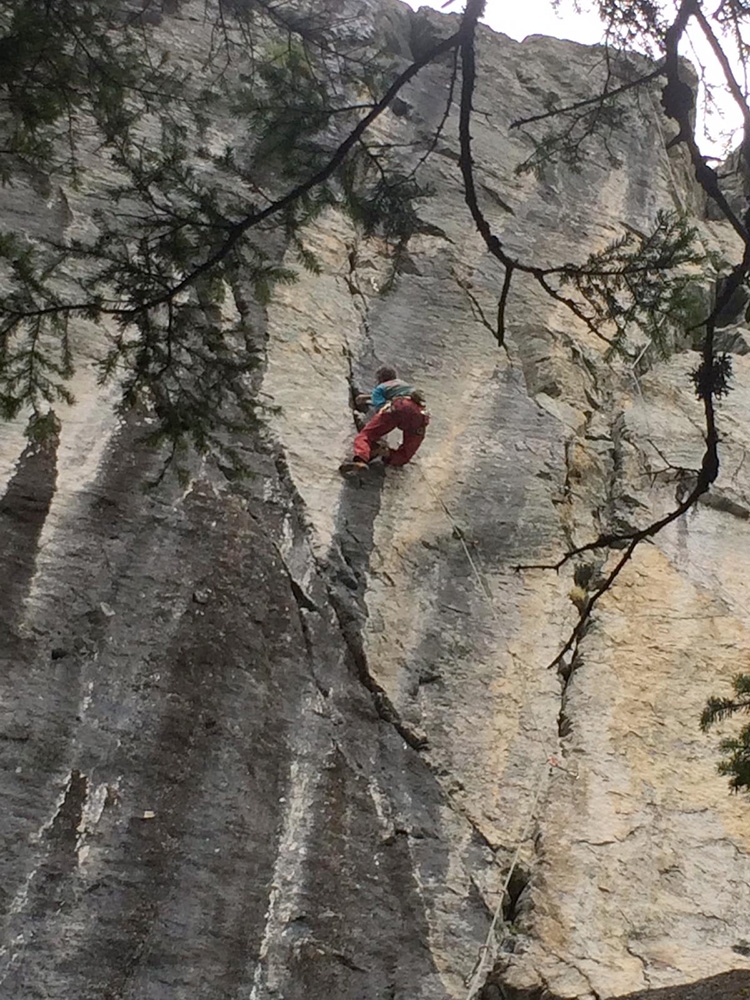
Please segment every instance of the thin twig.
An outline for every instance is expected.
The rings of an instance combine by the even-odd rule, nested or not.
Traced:
[[[460,44],[466,29],[463,23],[458,31],[442,41],[408,66],[393,82],[381,98],[361,120],[338,147],[325,166],[268,206],[253,212],[231,225],[226,238],[218,249],[163,293],[137,305],[99,307],[98,314],[118,316],[127,321],[172,300],[204,274],[210,271],[231,253],[246,232],[270,217],[278,214],[295,203],[311,190],[327,181],[344,161],[351,150],[370,126],[388,107],[401,89],[426,66],[441,55],[454,49]],[[11,324],[21,319],[52,314],[91,310],[91,303],[57,304],[26,312],[11,314]]]
[[[708,168],[695,141],[690,123],[690,107],[679,95],[684,95],[683,84],[679,77],[678,44],[690,18],[700,8],[696,0],[683,0],[675,19],[665,36],[667,84],[663,101],[667,114],[678,122],[680,130],[676,140],[687,144],[694,165],[697,179],[708,196],[714,200],[742,238],[745,245],[743,259],[730,273],[709,317],[705,321],[706,333],[702,350],[702,366],[709,372],[714,365],[714,335],[716,318],[750,272],[750,238],[719,190],[715,172]],[[569,550],[556,563],[518,568],[541,568],[558,570],[572,558],[594,550],[613,547],[627,541],[625,551],[608,575],[587,599],[567,640],[550,664],[550,668],[558,666],[563,658],[582,638],[596,604],[610,589],[640,543],[653,537],[688,511],[711,486],[718,476],[720,465],[718,450],[718,433],[716,425],[714,392],[710,386],[702,395],[705,421],[705,449],[694,487],[686,498],[667,514],[641,529],[623,533],[603,534],[593,541]]]
[[[571,113],[585,107],[600,103],[605,100],[618,96],[623,93],[649,82],[663,75],[665,70],[663,65],[648,74],[611,90],[606,90],[594,97],[581,100],[570,105],[511,122],[509,127],[513,129],[561,115]]]

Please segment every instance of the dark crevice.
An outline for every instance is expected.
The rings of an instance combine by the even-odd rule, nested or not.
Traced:
[[[370,672],[359,629],[350,611],[346,609],[341,598],[329,588],[329,597],[343,637],[356,669],[359,680],[372,695],[375,708],[379,717],[392,726],[408,746],[418,752],[428,749],[429,741],[422,735],[417,733],[404,723],[382,686],[376,681]]]
[[[425,736],[415,731],[404,722],[383,688],[379,685],[370,672],[361,637],[361,621],[351,605],[357,599],[354,595],[360,589],[361,573],[354,564],[355,560],[340,546],[337,551],[351,574],[342,572],[342,568],[323,565],[311,554],[316,570],[325,583],[330,603],[346,646],[351,656],[359,680],[370,693],[378,716],[391,725],[410,748],[418,752],[428,749],[429,743]],[[330,695],[329,689],[320,683],[313,668],[314,658],[313,648],[304,612],[320,612],[320,608],[311,601],[294,579],[282,557],[282,561],[298,610],[299,618],[315,683],[326,698]],[[294,483],[284,455],[279,451],[276,460],[276,468],[282,482],[289,490],[293,505],[303,528],[308,524],[308,519],[304,516],[305,504]],[[353,596],[345,599],[337,593],[333,582],[334,578],[352,592]]]
[[[316,686],[321,695],[325,698],[330,697],[330,688],[322,683],[319,678],[315,666],[315,658],[313,641],[310,632],[304,613],[304,607],[297,602],[298,619],[302,634],[311,675]],[[294,587],[292,591],[294,595]]]
[[[561,709],[558,718],[558,735],[560,739],[564,739],[571,735],[573,730],[572,722],[566,713],[564,709]]]
[[[356,247],[352,246],[348,253],[349,272],[343,276],[356,307],[360,308],[361,314],[361,321],[360,328],[367,346],[367,350],[372,361],[376,361],[375,353],[368,319],[369,303],[359,283],[357,273],[358,260]],[[348,365],[347,381],[349,389],[349,404],[355,429],[359,431],[367,422],[368,418],[367,407],[360,408],[357,404],[357,396],[362,393],[362,388],[355,373],[355,367],[353,354],[345,335],[344,355]]]
[[[303,529],[310,527],[310,522],[308,518],[304,501],[295,484],[284,453],[280,449],[275,453],[274,464],[279,480],[279,484],[287,493],[290,499],[292,509],[297,516]]]
[[[300,585],[296,582],[287,569],[287,571],[292,592],[299,609],[319,613],[319,609],[311,599],[307,597]]]
[[[517,918],[522,904],[521,898],[530,881],[530,873],[522,866],[517,864],[512,871],[502,907],[503,918],[506,924],[513,924]]]
[[[15,472],[0,503],[0,562],[3,567],[3,592],[0,604],[0,626],[8,639],[20,615],[35,569],[38,543],[55,493],[57,474],[57,450],[59,442],[58,424],[52,424],[52,431],[40,442],[29,442],[19,460]]]
[[[51,825],[45,833],[47,839],[56,843],[59,847],[71,852],[71,857],[77,841],[78,829],[81,822],[88,786],[87,777],[77,770],[73,770],[64,793],[64,797]]]
[[[49,911],[59,913],[71,902],[72,894],[67,878],[75,871],[78,862],[77,849],[79,830],[88,793],[88,778],[75,768],[70,773],[62,795],[62,799],[52,820],[44,830],[41,841],[45,846],[44,856],[27,888],[26,911],[32,921],[41,921]]]
[[[307,596],[302,588],[293,577],[282,555],[277,549],[278,554],[285,574],[289,583],[291,592],[295,602],[298,620],[304,643],[311,675],[318,690],[324,698],[328,698],[331,690],[319,680],[315,666],[314,644],[306,618],[305,612],[320,614],[320,608]]]
[[[333,959],[349,970],[366,974],[371,972],[371,969],[365,967],[359,964],[353,959],[351,957],[340,951],[333,951],[329,953]]]

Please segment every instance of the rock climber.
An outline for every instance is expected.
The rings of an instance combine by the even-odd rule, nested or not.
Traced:
[[[356,436],[353,446],[354,458],[342,464],[340,470],[343,475],[352,475],[367,469],[371,460],[380,457],[386,466],[402,466],[407,464],[417,451],[422,443],[429,420],[423,397],[413,386],[398,378],[395,369],[389,366],[383,366],[376,371],[377,385],[370,394],[358,394],[355,400],[355,409],[375,407],[377,411]],[[393,451],[380,439],[395,429],[401,429],[403,437],[400,446]]]

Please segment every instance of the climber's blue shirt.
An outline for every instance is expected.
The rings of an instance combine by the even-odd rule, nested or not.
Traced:
[[[398,379],[378,384],[371,394],[371,402],[373,407],[379,409],[383,406],[390,400],[397,397],[410,396],[415,392],[414,387]]]

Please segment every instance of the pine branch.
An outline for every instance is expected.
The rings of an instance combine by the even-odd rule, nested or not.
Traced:
[[[604,534],[591,542],[570,549],[555,563],[521,566],[516,568],[559,569],[572,558],[594,550],[609,549],[627,542],[625,552],[613,569],[582,606],[577,623],[549,667],[556,667],[584,634],[596,603],[609,591],[640,543],[653,537],[689,510],[710,487],[719,474],[718,435],[715,414],[715,398],[721,389],[714,380],[715,363],[714,342],[715,320],[750,272],[750,239],[744,227],[739,222],[714,182],[715,174],[707,168],[693,137],[689,119],[689,106],[673,96],[680,93],[678,49],[679,41],[696,9],[697,0],[683,0],[673,23],[667,31],[665,41],[667,55],[665,65],[667,80],[664,104],[668,115],[676,118],[680,127],[679,140],[687,143],[696,171],[696,176],[708,196],[713,199],[742,238],[744,245],[743,259],[732,271],[708,318],[700,368],[696,371],[696,391],[704,406],[705,448],[695,485],[686,499],[666,515],[643,528],[629,532]]]
[[[322,168],[265,207],[255,211],[227,226],[227,236],[220,247],[178,281],[170,285],[167,290],[138,304],[118,305],[94,305],[90,302],[56,303],[41,308],[14,312],[5,311],[6,321],[0,329],[1,336],[21,320],[64,313],[90,312],[93,307],[100,315],[113,316],[128,322],[147,311],[155,309],[173,300],[228,257],[248,231],[284,211],[331,178],[375,120],[385,111],[402,88],[426,66],[442,55],[456,48],[461,42],[465,29],[463,24],[457,32],[436,45],[424,55],[409,65],[392,83],[383,95],[340,144]]]
[[[532,275],[548,296],[567,307],[598,338],[612,346],[612,341],[602,333],[592,317],[586,314],[574,300],[563,295],[548,282],[546,270],[541,267],[525,264],[507,254],[498,238],[493,232],[478,203],[472,154],[471,123],[476,76],[474,42],[477,23],[483,8],[482,0],[469,0],[461,24],[462,35],[460,42],[462,73],[459,125],[460,155],[459,165],[464,182],[464,198],[477,228],[489,251],[504,266],[506,277],[515,270]],[[497,333],[498,342],[502,343],[505,335],[504,308],[498,314],[499,323]],[[508,288],[504,291],[506,300]]]
[[[604,91],[596,96],[578,101],[560,108],[552,109],[546,112],[513,121],[509,127],[515,129],[555,117],[566,115],[616,97],[633,89],[644,85],[665,74],[663,64],[650,73],[612,89],[608,89],[609,76],[605,84]]]

